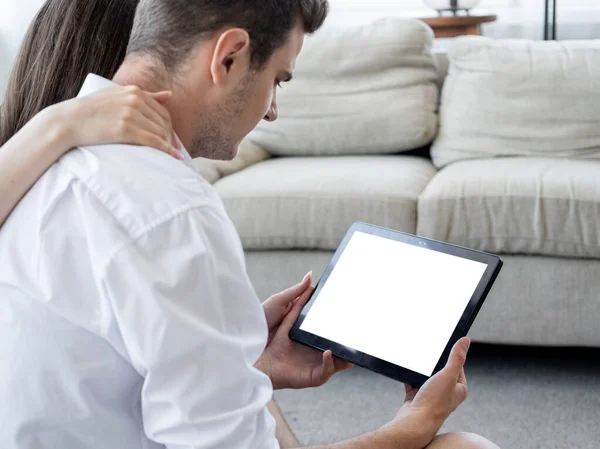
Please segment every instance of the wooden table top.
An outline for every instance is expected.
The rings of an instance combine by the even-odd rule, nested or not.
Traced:
[[[441,16],[421,18],[421,20],[433,28],[450,28],[474,26],[484,23],[493,22],[497,19],[497,15],[484,15],[480,16],[474,15],[455,15],[450,16]]]

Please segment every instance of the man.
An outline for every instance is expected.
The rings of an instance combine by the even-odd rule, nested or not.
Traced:
[[[7,271],[0,274],[0,297],[3,301],[0,331],[0,396],[4,401],[0,417],[0,448],[122,449],[145,448],[189,448],[260,449],[300,446],[271,402],[272,388],[300,388],[320,385],[347,364],[290,341],[287,334],[311,292],[309,274],[301,283],[269,299],[263,311],[246,275],[241,244],[215,192],[191,167],[189,153],[183,152],[184,163],[144,148],[81,148],[64,157],[34,186],[0,234],[0,263]],[[290,78],[305,34],[319,29],[327,13],[326,0],[141,0],[126,59],[113,81],[151,91],[173,90],[168,106],[177,136],[192,155],[226,159],[234,157],[239,143],[261,119],[277,119],[276,87]],[[390,424],[365,436],[334,446],[341,449],[494,448],[492,444],[474,435],[451,434],[435,438],[442,423],[467,396],[463,367],[469,343],[465,338],[455,346],[447,366],[419,391],[407,387],[406,401]],[[87,95],[112,83],[90,75],[80,94]]]

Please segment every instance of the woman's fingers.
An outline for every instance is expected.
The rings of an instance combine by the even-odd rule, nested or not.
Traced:
[[[146,118],[143,114],[138,113],[132,117],[121,131],[123,134],[119,139],[121,142],[134,145],[146,146],[160,150],[172,156],[177,159],[182,160],[183,158],[180,152],[172,146],[169,140],[165,138],[165,134],[162,128]]]
[[[172,95],[172,91],[165,91],[152,94],[149,94],[148,102],[148,106],[161,117],[164,121],[164,126],[170,130],[170,138],[174,147],[178,150],[182,150],[181,145],[174,131],[170,114],[165,108],[163,104],[170,99]],[[150,113],[147,115],[151,115]]]
[[[139,132],[132,141],[127,143],[136,145],[147,146],[164,152],[170,155],[179,160],[184,160],[179,151],[175,150],[169,142],[154,134],[148,131],[140,130]]]
[[[155,98],[153,94],[145,93],[146,104],[153,110],[162,118],[164,122],[170,124],[168,125],[172,126],[171,117],[169,113],[165,107],[163,101],[162,103]],[[170,94],[169,97],[170,99]]]
[[[172,91],[160,91],[162,92],[150,93],[151,97],[162,105],[163,104],[167,102],[172,96]]]
[[[160,113],[158,108],[165,110],[164,108],[154,100],[150,99],[151,101],[145,102],[139,106],[139,110],[146,118],[154,123],[162,129],[164,134],[165,139],[171,140],[172,136],[172,125],[170,119],[170,117],[166,118]],[[153,107],[153,105],[159,107],[157,108]]]
[[[168,131],[163,127],[155,122],[149,119],[141,113],[134,121],[135,125],[158,136],[159,137],[164,140],[170,142],[170,135]],[[172,149],[175,149],[173,145],[171,144]]]
[[[159,92],[154,94],[144,91],[134,86],[128,86],[125,88],[127,94],[122,98],[125,105],[124,115],[133,115],[133,111],[138,111],[145,115],[150,120],[159,126],[164,129],[164,139],[175,142],[172,124],[170,114],[165,108],[155,97],[163,101],[167,101],[172,95],[170,91]]]
[[[140,145],[156,148],[178,159],[183,159],[179,149],[179,141],[175,138],[169,112],[163,105],[172,97],[172,93],[168,91],[149,93],[135,86],[111,86],[87,97],[72,100],[79,123],[77,135],[74,143],[78,146],[117,143]]]
[[[149,146],[160,150],[169,154],[178,159],[183,159],[179,150],[177,149],[171,144],[168,133],[162,127],[146,117],[145,115],[138,111],[131,114],[126,121],[125,132],[128,142],[137,145]],[[146,140],[142,141],[136,138],[137,136],[141,136],[140,131],[145,131],[157,137],[159,140],[153,139],[154,143],[160,141],[162,146],[158,147],[149,145],[147,141],[147,134],[144,134]],[[167,142],[166,148],[162,142]]]

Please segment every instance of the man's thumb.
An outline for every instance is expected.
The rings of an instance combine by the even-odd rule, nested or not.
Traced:
[[[464,337],[457,342],[454,346],[451,352],[447,365],[450,370],[458,376],[461,372],[466,362],[467,354],[470,347],[471,341],[468,337]]]

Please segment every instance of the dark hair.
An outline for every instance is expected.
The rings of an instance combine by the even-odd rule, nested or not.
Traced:
[[[320,28],[325,20],[329,10],[328,0],[141,0],[138,9],[127,54],[137,53],[148,54],[156,57],[170,73],[188,57],[190,52],[201,40],[210,38],[215,32],[226,27],[244,28],[250,34],[253,69],[260,69],[270,58],[275,50],[283,45],[289,34],[300,18],[306,33],[312,34]]]
[[[132,27],[138,0],[48,0],[39,11],[28,30],[15,62],[8,84],[4,101],[0,110],[0,147],[40,111],[53,104],[75,97],[89,72],[111,79],[124,59]]]

